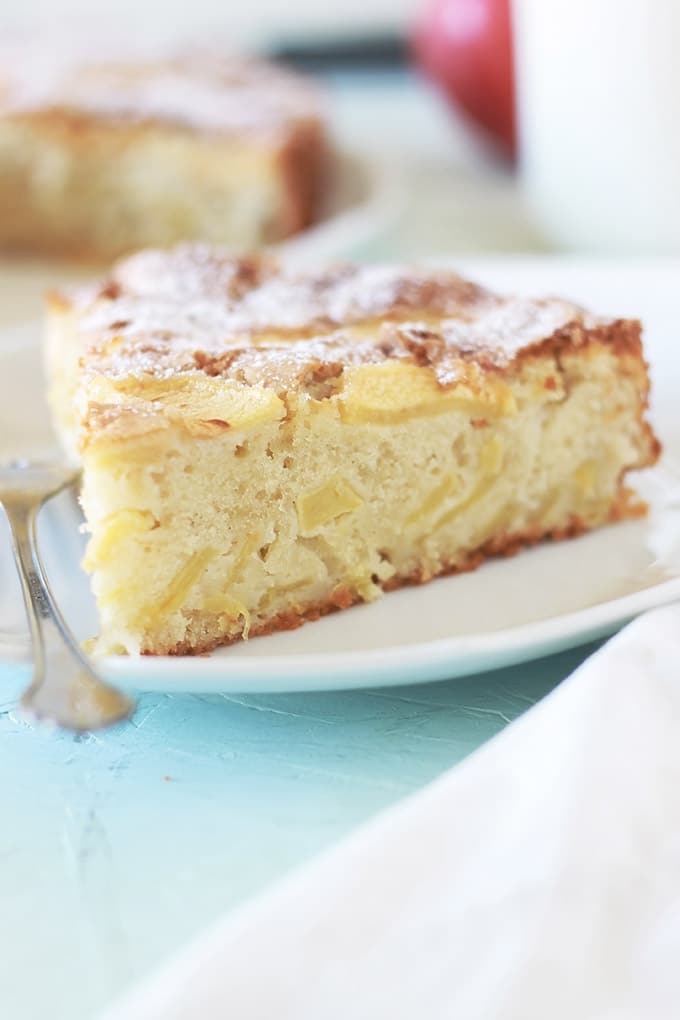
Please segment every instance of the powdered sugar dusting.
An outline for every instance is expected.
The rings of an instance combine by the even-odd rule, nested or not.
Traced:
[[[442,385],[452,385],[459,377],[462,363],[475,362],[489,368],[506,367],[526,349],[568,328],[582,330],[608,325],[561,299],[502,298],[450,272],[392,266],[343,265],[304,272],[281,266],[268,257],[238,258],[204,245],[184,245],[168,252],[147,251],[123,261],[97,290],[86,289],[70,296],[80,313],[81,329],[91,347],[88,368],[114,375],[164,375],[192,370],[290,389],[304,384],[311,372],[328,375],[332,367],[401,358],[434,368]]]
[[[495,352],[495,360],[499,363],[512,361],[523,349],[539,341],[550,337],[570,323],[578,323],[586,328],[594,328],[600,321],[577,306],[558,298],[541,299],[530,301],[518,298],[509,298],[497,305],[489,308],[483,316],[463,324],[453,321],[442,322],[442,334],[447,344],[463,353],[478,356],[483,352]]]
[[[322,116],[322,102],[317,88],[303,77],[263,61],[219,57],[209,54],[184,55],[165,59],[131,55],[100,46],[93,52],[66,48],[4,44],[0,51],[0,107],[11,114],[61,110],[126,120],[172,122],[204,130],[271,135],[299,121]]]

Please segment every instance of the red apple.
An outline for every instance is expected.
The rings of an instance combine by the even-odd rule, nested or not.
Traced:
[[[509,0],[432,0],[414,28],[413,40],[416,59],[426,72],[444,91],[446,95],[461,107],[498,142],[509,155],[514,156],[516,143],[511,27]]]

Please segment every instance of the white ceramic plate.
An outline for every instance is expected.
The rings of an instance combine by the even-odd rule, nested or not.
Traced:
[[[645,609],[680,598],[680,469],[680,357],[680,317],[676,309],[680,264],[610,265],[544,258],[537,260],[465,260],[462,270],[503,290],[565,294],[604,312],[641,316],[647,324],[647,348],[654,380],[653,418],[667,450],[660,466],[640,476],[636,483],[651,505],[650,519],[613,526],[570,542],[539,547],[509,559],[486,564],[475,573],[442,579],[423,587],[400,590],[369,606],[358,607],[288,633],[259,638],[198,658],[117,658],[104,661],[104,671],[122,685],[149,690],[208,692],[282,691],[412,683],[472,673],[546,654],[609,633]],[[0,458],[17,451],[36,455],[51,443],[40,378],[36,327],[5,331],[0,355]],[[96,615],[86,578],[78,566],[83,544],[75,501],[66,493],[44,510],[41,532],[47,566],[64,612],[77,634],[83,638],[97,631]],[[12,573],[4,521],[0,523],[0,663],[27,657],[19,590]]]

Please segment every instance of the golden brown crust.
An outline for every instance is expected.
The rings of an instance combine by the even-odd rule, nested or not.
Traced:
[[[596,318],[572,303],[560,300],[501,297],[450,272],[388,266],[339,266],[303,272],[279,265],[269,257],[238,258],[206,245],[194,244],[163,251],[144,251],[117,264],[108,280],[57,298],[62,309],[69,304],[77,310],[89,355],[85,367],[111,377],[203,374],[287,391],[307,388],[310,368],[327,379],[334,369],[393,360],[404,361],[432,369],[442,389],[487,374],[507,371],[525,357],[605,346],[627,361],[630,371],[640,371],[640,384],[646,386],[639,321]]]
[[[172,417],[167,404],[180,386],[199,419],[216,417],[198,411],[200,401],[189,398],[191,393],[221,392],[221,382],[268,391],[291,410],[290,396],[317,401],[346,396],[357,367],[400,362],[423,370],[436,397],[459,385],[472,396],[486,398],[529,359],[550,357],[557,370],[544,378],[544,387],[556,389],[564,358],[610,352],[617,359],[619,372],[632,378],[639,395],[639,423],[646,442],[640,467],[657,459],[660,446],[646,418],[650,383],[643,355],[640,323],[636,320],[596,318],[575,304],[561,300],[502,297],[447,271],[390,266],[338,265],[304,272],[281,265],[269,255],[237,257],[205,244],[185,244],[166,251],[146,250],[119,262],[104,281],[50,297],[56,315],[75,312],[82,339],[81,381],[86,396],[80,421],[82,448],[96,438],[124,437],[153,426],[165,427]],[[102,408],[98,379],[104,379],[107,405]],[[473,427],[484,427],[486,416],[472,416]]]
[[[436,573],[422,567],[406,576],[396,576],[379,585],[387,592],[408,586],[428,583],[437,578],[475,570],[488,559],[510,557],[527,548],[547,540],[561,541],[577,537],[604,524],[639,518],[646,515],[647,507],[632,490],[621,484],[616,498],[604,520],[593,525],[576,515],[571,515],[562,527],[546,529],[536,526],[521,533],[498,535],[468,553],[464,560],[443,565]],[[340,609],[345,609],[364,601],[359,596],[344,586],[336,589],[327,601],[310,606],[295,608],[271,618],[264,624],[250,628],[249,637],[265,636],[281,631],[297,629],[306,623],[315,621]],[[240,634],[199,644],[190,641],[180,642],[171,649],[158,651],[142,651],[146,655],[164,654],[173,655],[195,655],[206,654],[218,648],[234,644],[242,640]]]

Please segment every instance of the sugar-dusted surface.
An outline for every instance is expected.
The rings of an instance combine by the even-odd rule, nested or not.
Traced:
[[[590,329],[607,343],[637,346],[639,325],[595,318],[573,303],[556,298],[532,299],[500,296],[449,271],[390,265],[341,265],[301,271],[267,258],[238,258],[204,245],[183,245],[169,252],[146,251],[120,262],[103,283],[58,296],[56,304],[75,308],[91,348],[86,369],[115,376],[199,371],[281,389],[293,389],[307,384],[309,369],[326,377],[348,366],[396,359],[433,367],[442,386],[452,385],[467,373],[469,362],[490,369],[505,367],[522,354],[560,334],[560,341],[577,347],[587,342]]]
[[[0,112],[10,115],[33,115],[92,116],[131,122],[166,122],[201,130],[269,136],[296,122],[320,116],[322,105],[318,89],[305,78],[265,62],[198,52],[164,58],[106,43],[100,39],[96,46],[47,46],[5,41],[0,50]]]

